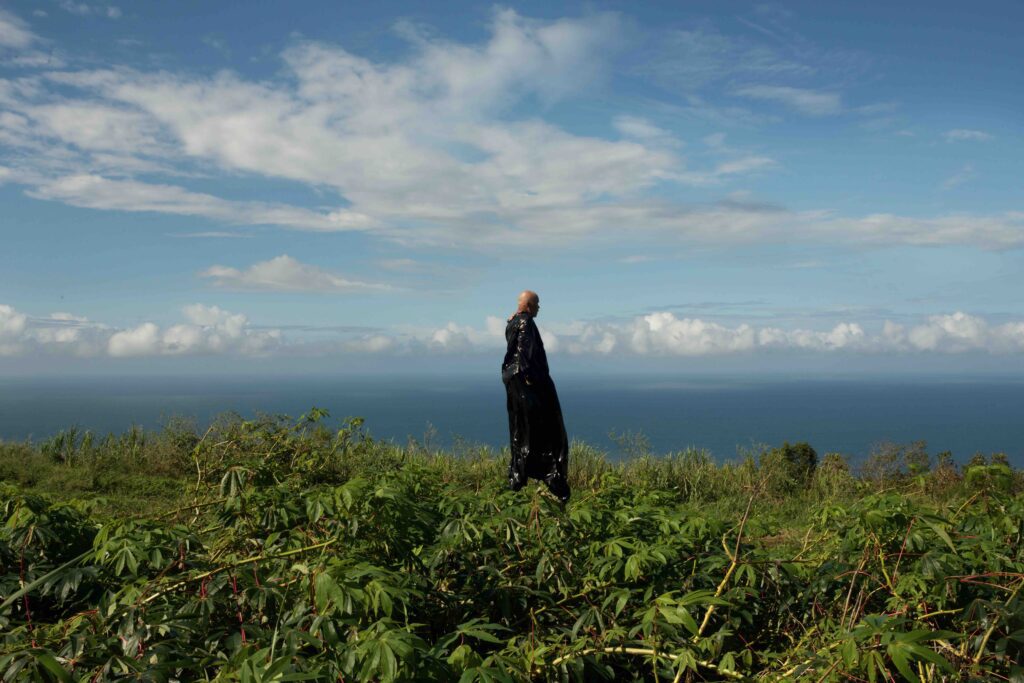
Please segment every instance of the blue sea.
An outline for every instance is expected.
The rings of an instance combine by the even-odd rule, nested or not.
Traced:
[[[692,446],[707,449],[719,460],[731,459],[759,445],[808,440],[819,453],[841,452],[857,461],[882,442],[927,441],[930,453],[948,450],[961,462],[977,452],[1005,452],[1018,467],[1024,465],[1024,379],[918,378],[795,379],[779,378],[635,376],[572,376],[556,377],[568,434],[618,456],[624,452],[622,435],[643,435],[654,453],[666,453]],[[334,423],[347,416],[361,416],[372,436],[404,443],[411,437],[422,442],[427,434],[434,445],[487,444],[500,448],[508,442],[504,390],[498,378],[489,376],[236,377],[0,378],[0,440],[41,440],[73,425],[99,433],[120,432],[133,425],[158,430],[171,416],[192,418],[200,429],[219,413],[234,412],[249,417],[259,413],[299,415],[314,405],[328,410]]]

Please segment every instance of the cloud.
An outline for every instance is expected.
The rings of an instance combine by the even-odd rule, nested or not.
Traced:
[[[18,175],[32,196],[97,209],[159,212],[197,216],[240,224],[272,224],[304,230],[363,230],[408,243],[487,245],[546,238],[544,227],[565,213],[617,204],[662,183],[707,184],[744,171],[745,166],[690,168],[678,152],[679,141],[644,119],[620,117],[615,122],[628,138],[617,141],[575,134],[532,115],[522,116],[521,104],[545,104],[579,94],[602,78],[610,51],[617,44],[621,21],[612,13],[540,22],[503,9],[494,14],[489,38],[480,44],[454,43],[406,31],[411,53],[402,62],[376,63],[324,42],[295,42],[281,54],[286,68],[276,80],[254,82],[227,71],[208,77],[124,68],[50,72],[31,91],[12,98],[10,120],[0,122],[0,137],[37,154],[22,156]],[[227,200],[170,183],[132,177],[158,174],[218,167],[227,173],[249,173],[307,184],[322,192],[335,207],[323,211]],[[574,239],[582,235],[555,233],[552,242]]]
[[[202,355],[263,356],[277,354],[316,356],[334,353],[424,355],[436,354],[499,353],[504,347],[505,319],[488,316],[480,327],[449,322],[436,327],[408,327],[383,330],[344,325],[292,330],[317,333],[317,340],[285,338],[280,328],[252,326],[245,315],[200,303],[182,308],[183,321],[166,327],[149,320],[129,328],[116,328],[63,312],[36,319],[7,305],[0,305],[0,355],[58,354],[83,356],[136,357]],[[694,317],[681,317],[669,310],[658,310],[626,319],[539,323],[547,350],[552,354],[681,357],[764,354],[783,352],[844,354],[947,354],[980,353],[1000,355],[1024,353],[1024,319],[997,323],[961,311],[930,316],[914,324],[899,324],[889,320],[841,321],[826,329],[789,328],[743,323],[729,325]],[[322,339],[324,334],[335,335],[334,341]]]
[[[419,339],[429,350],[449,352],[459,352],[490,348],[497,349],[504,343],[505,320],[488,315],[483,329],[477,329],[470,326],[461,326],[451,322],[440,328],[431,331]]]
[[[942,184],[943,189],[950,189],[971,180],[975,175],[973,164],[967,163],[960,170],[945,180]]]
[[[744,97],[761,100],[774,101],[801,113],[813,116],[822,116],[840,113],[843,109],[840,94],[833,92],[828,92],[783,86],[749,85],[735,90],[734,94]]]
[[[548,107],[567,98],[592,95],[609,72],[608,60],[628,23],[613,13],[554,20],[533,20],[508,9],[494,12],[486,38],[476,43],[447,41],[405,24],[401,35],[409,47],[400,60],[373,61],[330,43],[295,40],[281,53],[282,67],[273,78],[254,80],[226,70],[210,75],[128,68],[54,70],[16,81],[0,81],[0,144],[14,148],[4,182],[20,183],[31,197],[99,210],[160,213],[206,219],[230,225],[272,226],[307,231],[358,231],[405,245],[484,250],[505,247],[566,246],[595,236],[614,239],[636,234],[682,243],[716,245],[793,242],[862,246],[962,244],[997,249],[1024,246],[1020,212],[912,217],[885,214],[841,217],[826,210],[800,211],[723,201],[698,204],[679,199],[683,187],[717,187],[779,165],[765,154],[725,149],[722,135],[704,138],[713,151],[687,159],[679,140],[649,119],[625,115],[609,117],[618,139],[578,134],[542,118]],[[754,76],[813,74],[815,69],[710,31],[675,35],[676,48],[704,56],[689,74],[699,81],[750,83]],[[320,207],[222,198],[194,180],[216,173],[298,183],[321,196]],[[823,115],[843,109],[838,93],[749,83],[738,91],[748,97],[779,101],[809,114]],[[696,95],[687,95],[690,108],[714,107]],[[751,58],[737,66],[737,55]]]
[[[155,355],[161,350],[161,340],[159,327],[152,323],[145,323],[135,328],[115,333],[111,337],[108,344],[109,355],[116,357],[121,357]]]
[[[967,129],[954,129],[945,132],[943,135],[947,142],[968,141],[986,142],[995,139],[993,135],[984,131]]]
[[[643,61],[641,69],[666,87],[694,92],[706,86],[739,78],[756,78],[801,77],[815,74],[815,67],[785,55],[783,51],[738,37],[728,36],[710,28],[669,31],[661,41],[651,46]]]
[[[889,349],[952,353],[981,350],[996,353],[1015,353],[1024,351],[1024,321],[1016,321],[994,326],[982,318],[961,312],[950,314],[930,316],[927,322],[907,328],[887,321],[883,334]]]
[[[229,238],[233,239],[238,238],[251,238],[252,235],[244,233],[224,231],[203,231],[199,232],[177,233],[168,233],[167,236],[175,238]]]
[[[22,349],[22,337],[26,328],[27,316],[18,312],[12,307],[8,305],[0,305],[0,356],[18,354]]]
[[[707,146],[711,148],[719,148],[724,145],[726,137],[726,133],[722,132],[718,132],[716,133],[710,134],[702,138],[702,142]]]
[[[623,115],[613,118],[613,125],[623,136],[645,142],[676,147],[683,145],[681,141],[668,131],[653,124],[648,120],[642,117]]]
[[[826,330],[784,329],[773,326],[756,326],[746,323],[730,326],[697,318],[679,317],[669,311],[656,311],[624,321],[555,323],[541,330],[547,345],[549,338],[556,340],[554,352],[589,355],[619,354],[641,356],[705,356],[793,351],[821,353],[954,353],[977,352],[999,354],[1024,352],[1024,320],[994,325],[979,317],[960,312],[929,317],[925,322],[907,328],[887,320],[877,332],[869,333],[861,323],[841,322]],[[504,321],[489,318],[482,330],[452,324],[412,336],[429,349],[442,352],[462,352],[487,349],[501,344]]]
[[[38,41],[38,37],[29,29],[26,23],[12,13],[0,8],[0,47],[15,49],[21,49],[26,48]]]
[[[750,172],[755,170],[773,166],[777,163],[772,159],[761,156],[747,156],[719,163],[714,170],[714,175],[719,176],[730,175]]]
[[[82,2],[76,2],[73,0],[62,0],[59,4],[60,8],[72,14],[79,16],[101,16],[116,20],[122,16],[122,11],[117,6],[103,5],[93,5]]]
[[[364,215],[342,209],[324,213],[293,206],[258,202],[229,201],[204,193],[196,193],[175,185],[154,184],[131,180],[116,180],[92,174],[82,174],[60,177],[39,184],[27,192],[31,197],[42,199],[59,200],[74,206],[96,209],[142,212],[154,212],[203,217],[238,224],[263,225],[277,225],[297,229],[321,231],[341,231],[365,229],[373,222]]]
[[[256,263],[243,270],[220,265],[213,266],[202,272],[200,277],[209,278],[216,287],[244,290],[271,291],[294,291],[348,293],[366,291],[386,291],[393,288],[387,285],[353,280],[312,265],[304,264],[284,254],[269,260]]]
[[[286,346],[280,329],[253,329],[244,315],[231,313],[215,306],[194,304],[182,308],[184,322],[163,327],[149,320],[134,327],[120,329],[65,312],[57,312],[44,317],[31,317],[7,305],[0,305],[0,356],[39,355],[63,355],[85,357],[109,356],[117,358],[169,355],[221,354],[259,356],[278,351]]]
[[[276,330],[258,331],[250,329],[246,316],[228,312],[218,307],[193,304],[183,308],[187,322],[173,325],[163,330],[150,321],[133,328],[116,332],[110,336],[107,346],[107,354],[114,357],[170,355],[211,354],[265,355],[281,346],[281,333]]]

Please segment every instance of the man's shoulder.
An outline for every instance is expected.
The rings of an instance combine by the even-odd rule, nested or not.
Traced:
[[[523,327],[527,326],[531,319],[527,313],[523,312],[517,312],[508,318],[508,324]]]

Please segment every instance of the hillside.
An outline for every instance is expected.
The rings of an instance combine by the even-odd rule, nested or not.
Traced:
[[[221,419],[203,434],[182,423],[155,434],[135,430],[102,438],[70,431],[41,444],[0,443],[0,631],[0,679],[11,680],[287,681],[754,680],[1017,680],[1024,639],[1023,477],[995,455],[961,467],[944,457],[930,458],[920,443],[881,451],[856,471],[837,453],[820,457],[804,444],[786,445],[734,462],[717,464],[701,451],[637,456],[616,464],[584,444],[572,445],[572,501],[563,508],[537,485],[515,494],[505,490],[503,455],[469,445],[441,453],[414,442],[400,446],[367,438],[358,419],[330,427],[325,412],[315,409],[300,418]]]

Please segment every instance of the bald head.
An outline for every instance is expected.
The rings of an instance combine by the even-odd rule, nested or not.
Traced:
[[[519,294],[517,312],[526,312],[535,317],[539,311],[539,297],[536,292],[529,290],[525,290]]]

